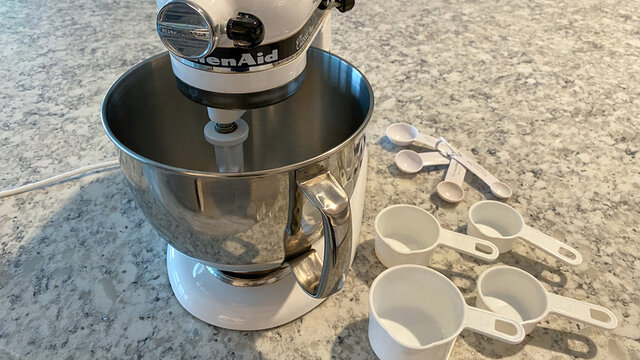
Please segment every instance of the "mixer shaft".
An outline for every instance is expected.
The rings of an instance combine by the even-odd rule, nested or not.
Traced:
[[[220,172],[242,172],[244,168],[243,142],[247,139],[249,131],[248,124],[240,118],[245,112],[245,110],[227,110],[223,109],[207,108],[210,120],[204,128],[204,133],[206,140],[214,146],[216,160]]]

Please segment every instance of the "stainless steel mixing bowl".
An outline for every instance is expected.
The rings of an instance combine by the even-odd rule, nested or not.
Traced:
[[[244,144],[244,173],[219,173],[212,147],[204,138],[203,129],[208,120],[206,108],[185,98],[177,89],[167,53],[155,56],[134,67],[113,84],[103,101],[102,118],[107,134],[120,150],[120,164],[138,205],[154,228],[177,250],[213,268],[236,273],[257,273],[274,271],[288,265],[305,291],[315,297],[324,297],[340,289],[348,268],[352,242],[350,197],[362,165],[365,143],[365,129],[373,109],[373,91],[363,75],[350,64],[334,55],[313,48],[309,50],[304,84],[296,94],[281,103],[249,111],[243,117],[250,125],[250,136]],[[324,239],[324,257],[319,256],[311,245]]]

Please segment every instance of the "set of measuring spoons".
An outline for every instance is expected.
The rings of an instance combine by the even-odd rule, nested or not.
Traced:
[[[402,150],[396,154],[395,163],[399,170],[408,174],[414,174],[421,171],[423,167],[442,165],[449,165],[445,179],[438,184],[436,189],[439,196],[447,202],[456,203],[464,199],[464,191],[462,187],[467,170],[473,173],[489,186],[491,193],[499,199],[507,199],[513,194],[509,186],[499,180],[469,156],[455,149],[442,138],[436,138],[430,135],[420,134],[414,126],[404,123],[397,123],[389,126],[386,131],[387,136],[393,144],[400,146],[408,146],[414,144],[420,144],[431,150],[436,150],[431,152],[420,153],[410,150]]]

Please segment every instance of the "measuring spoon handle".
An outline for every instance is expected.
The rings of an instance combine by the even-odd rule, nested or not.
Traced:
[[[549,293],[549,311],[556,314],[581,322],[609,330],[616,328],[618,325],[618,321],[615,315],[609,310],[601,306]]]
[[[451,182],[461,186],[464,181],[465,176],[466,172],[466,168],[456,161],[451,161],[446,173],[444,181]]]
[[[437,147],[438,139],[429,135],[422,134],[418,134],[413,142],[417,142],[422,144],[426,147],[432,150],[437,150]]]
[[[424,153],[419,153],[421,159],[422,159],[423,163],[423,167],[427,166],[444,165],[448,164],[450,163],[450,159],[443,155],[439,152],[426,152]]]
[[[487,261],[495,261],[499,255],[499,249],[491,242],[455,232],[443,229],[440,229],[440,235],[438,239],[439,245],[448,247],[458,252],[463,253],[476,258]]]
[[[556,239],[541,232],[529,226],[525,225],[518,235],[521,239],[529,243],[552,256],[570,265],[578,265],[583,261],[581,254],[575,249],[561,242]]]
[[[494,176],[475,161],[468,157],[463,154],[452,156],[452,158],[462,164],[465,168],[473,173],[477,176],[489,186],[492,184],[500,181]]]
[[[475,174],[479,178],[488,185],[493,195],[499,198],[505,199],[511,196],[512,192],[509,186],[499,180],[475,161],[464,154],[457,154],[450,157],[464,166],[468,170]]]

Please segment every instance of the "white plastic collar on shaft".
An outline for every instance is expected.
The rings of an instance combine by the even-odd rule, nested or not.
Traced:
[[[215,146],[219,146],[228,147],[240,144],[248,138],[249,130],[248,123],[241,119],[236,120],[237,128],[235,131],[228,133],[221,133],[216,130],[216,123],[212,121],[207,123],[204,129],[204,134],[207,141]]]

